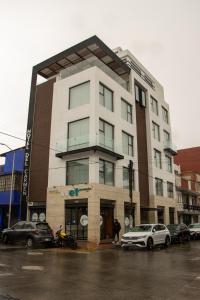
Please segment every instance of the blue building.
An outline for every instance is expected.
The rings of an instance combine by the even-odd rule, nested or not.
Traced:
[[[24,208],[21,201],[22,181],[24,166],[24,147],[7,152],[0,155],[1,157],[5,157],[5,164],[0,167],[0,230],[8,226],[8,216],[9,212],[10,196],[11,198],[11,225],[12,225],[21,219],[22,214],[22,210],[24,210]],[[12,168],[14,173],[13,179],[13,183],[12,180]]]

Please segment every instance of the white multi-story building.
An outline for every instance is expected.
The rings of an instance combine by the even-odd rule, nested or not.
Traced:
[[[86,239],[91,242],[98,243],[102,240],[111,240],[113,233],[112,227],[114,218],[118,219],[122,227],[121,233],[128,230],[130,225],[142,222],[156,222],[171,223],[175,222],[177,217],[174,197],[175,187],[175,181],[172,156],[174,152],[171,141],[171,131],[168,106],[164,99],[163,88],[158,82],[137,60],[128,50],[123,51],[120,47],[112,51],[100,40],[95,36],[65,51],[34,67],[29,112],[27,144],[27,169],[25,173],[30,171],[29,181],[24,179],[24,195],[31,204],[31,216],[41,210],[46,200],[46,219],[54,229],[61,224],[71,233],[80,239]],[[38,73],[49,80],[45,83],[36,87],[36,77]],[[133,161],[133,170],[129,165]],[[133,178],[130,180],[131,173]]]

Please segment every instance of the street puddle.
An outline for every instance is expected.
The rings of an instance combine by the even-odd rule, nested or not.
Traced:
[[[43,271],[44,269],[44,267],[42,266],[23,266],[21,267],[23,270],[38,271]]]

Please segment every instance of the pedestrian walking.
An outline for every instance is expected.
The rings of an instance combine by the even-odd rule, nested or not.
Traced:
[[[117,219],[114,220],[113,229],[113,240],[114,244],[115,242],[119,242],[119,233],[121,229],[121,226]],[[117,235],[117,239],[116,241],[116,237]]]

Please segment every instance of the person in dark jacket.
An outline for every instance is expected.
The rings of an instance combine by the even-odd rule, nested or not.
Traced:
[[[115,219],[113,225],[113,242],[116,242],[116,239],[115,239],[117,235],[117,243],[119,240],[119,233],[121,229],[121,226],[117,219]]]

